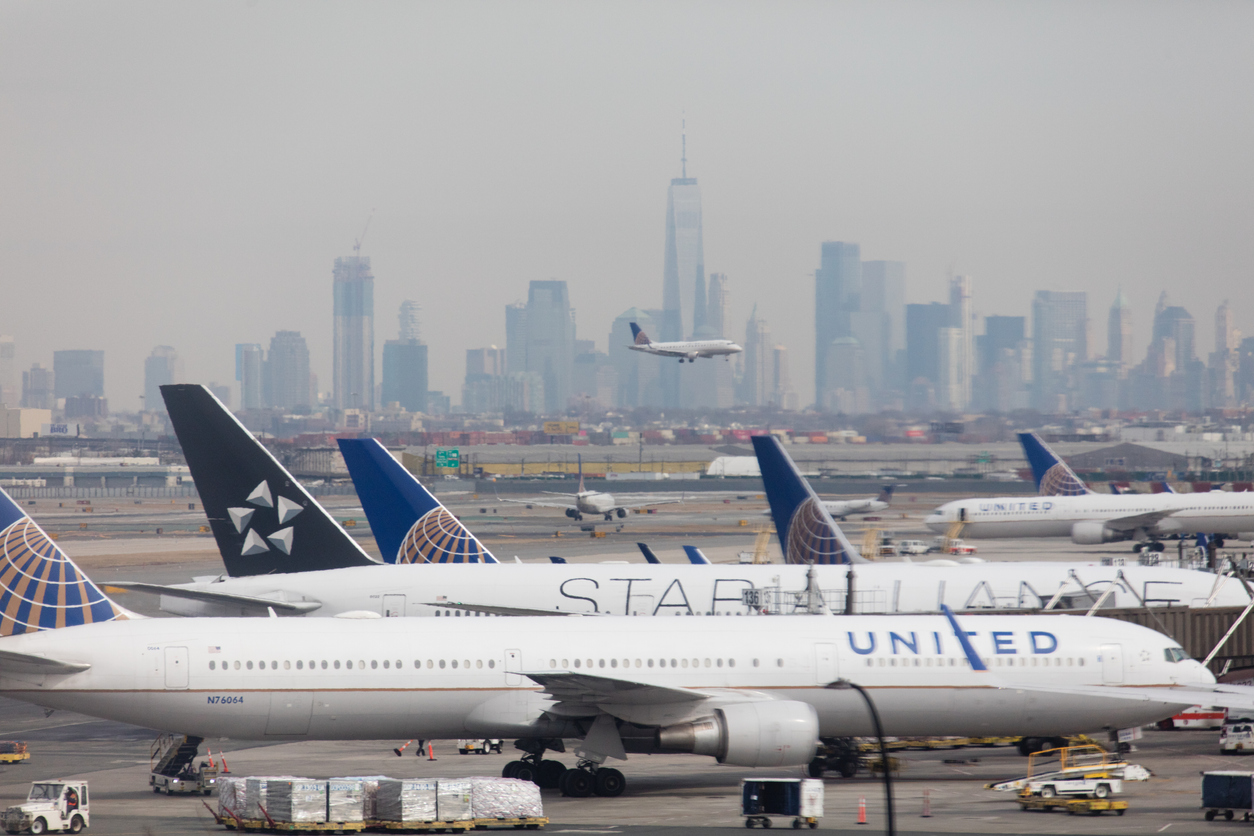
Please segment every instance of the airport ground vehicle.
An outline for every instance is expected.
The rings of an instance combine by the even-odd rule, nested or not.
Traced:
[[[17,741],[0,741],[0,763],[15,763],[28,760],[30,755],[25,742]]]
[[[815,830],[824,812],[824,783],[817,779],[776,778],[760,779],[742,779],[741,791],[742,809],[746,828],[753,828],[756,824],[769,829],[772,825],[771,816],[792,818],[792,825],[795,830],[806,826]]]
[[[919,540],[901,540],[896,542],[896,548],[897,554],[901,555],[905,554],[910,555],[922,555],[928,553],[929,548],[926,542]]]
[[[88,784],[84,781],[55,780],[34,782],[25,802],[11,806],[4,813],[3,824],[5,831],[10,834],[25,833],[38,834],[53,832],[79,833],[90,824]]]
[[[151,749],[150,785],[154,793],[163,793],[167,795],[201,793],[206,796],[211,795],[216,786],[219,770],[211,758],[195,764],[202,738],[182,735],[163,734],[154,743]]]
[[[502,751],[503,741],[500,739],[458,739],[458,748],[459,754],[484,754],[495,753],[500,754]]]
[[[1224,724],[1221,731],[1219,742],[1221,754],[1254,754],[1254,721],[1247,719],[1234,719]]]
[[[1143,768],[1129,764],[1118,754],[1107,752],[1095,745],[1081,745],[1034,752],[1029,757],[1027,776],[987,785],[988,789],[1017,791],[1021,798],[1089,797],[1103,799],[1122,792],[1122,780],[1143,780],[1149,776]]]
[[[1019,798],[1020,810],[1038,810],[1047,812],[1053,809],[1064,809],[1071,815],[1086,814],[1095,816],[1107,811],[1113,812],[1122,817],[1128,808],[1127,801],[1090,798],[1047,798],[1027,796]]]
[[[1208,821],[1212,821],[1221,814],[1225,820],[1232,820],[1237,812],[1241,812],[1243,820],[1250,820],[1254,805],[1254,773],[1233,771],[1215,771],[1203,773],[1202,781],[1202,807],[1205,811],[1204,818]]]

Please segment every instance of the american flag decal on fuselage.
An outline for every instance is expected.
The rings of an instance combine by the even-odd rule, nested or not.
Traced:
[[[23,516],[0,532],[0,636],[9,636],[49,629],[127,618],[68,558],[29,517]]]
[[[441,506],[428,511],[413,525],[403,541],[396,560],[397,564],[422,563],[461,563],[496,562],[494,556],[445,508]]]

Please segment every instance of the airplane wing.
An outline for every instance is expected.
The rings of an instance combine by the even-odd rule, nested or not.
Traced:
[[[541,685],[547,695],[560,702],[585,704],[595,706],[603,702],[616,703],[626,702],[638,705],[658,705],[679,702],[696,702],[706,699],[707,695],[699,691],[647,684],[628,680],[568,671],[525,672],[521,674]]]
[[[499,500],[508,503],[523,504],[531,506],[559,508],[566,509],[575,507],[573,503],[561,503],[546,501],[508,499],[507,499]]]
[[[137,582],[110,582],[107,586],[120,588],[125,590],[153,594],[166,595],[209,603],[214,603],[237,606],[247,606],[261,609],[272,608],[277,612],[293,614],[304,614],[319,609],[323,603],[316,601],[291,602],[261,597],[161,585]]]
[[[1152,527],[1166,518],[1173,515],[1174,510],[1163,510],[1107,520],[1104,526],[1116,531],[1133,531],[1137,529]]]
[[[1128,687],[1104,685],[1041,685],[998,682],[996,687],[1000,689],[1109,698],[1189,706],[1197,705],[1249,710],[1254,710],[1254,688],[1245,685],[1243,690],[1237,691],[1241,686],[1231,686],[1215,685]]]
[[[684,499],[680,499],[668,499],[629,503],[621,503],[616,504],[615,509],[621,508],[626,509],[649,507],[668,504],[682,504]]]
[[[567,616],[596,616],[600,613],[576,613],[564,611],[490,605],[483,605],[449,602],[428,602],[428,606],[459,610],[467,612],[482,612],[490,615],[511,616]]]
[[[60,674],[67,675],[88,670],[91,664],[58,660],[40,656],[12,651],[0,650],[0,672],[18,674],[56,675]]]

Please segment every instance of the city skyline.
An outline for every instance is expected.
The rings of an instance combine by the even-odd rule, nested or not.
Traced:
[[[379,5],[365,13],[316,3],[300,10],[306,25],[293,35],[290,5],[184,6],[154,18],[143,4],[114,4],[69,15],[54,7],[17,3],[0,8],[1,134],[11,152],[0,164],[6,189],[0,247],[8,276],[0,333],[15,336],[16,368],[50,367],[54,349],[104,349],[110,409],[134,410],[143,391],[143,361],[156,344],[175,347],[191,380],[230,380],[230,347],[286,329],[304,334],[323,391],[332,389],[331,301],[323,291],[329,264],[346,253],[376,208],[364,248],[377,278],[377,313],[412,298],[433,314],[423,319],[434,390],[460,391],[465,349],[506,342],[498,315],[465,316],[479,298],[496,311],[531,280],[563,279],[598,350],[615,316],[632,307],[655,308],[663,258],[666,181],[684,176],[676,146],[686,114],[689,176],[701,184],[705,276],[724,273],[734,289],[725,322],[744,323],[754,304],[790,348],[791,376],[803,404],[813,402],[812,282],[821,241],[858,241],[863,259],[906,263],[909,303],[945,299],[949,274],[973,276],[976,315],[1030,316],[1034,291],[1089,291],[1089,318],[1098,321],[1121,285],[1133,308],[1134,358],[1149,346],[1156,294],[1188,295],[1199,347],[1213,345],[1213,310],[1230,298],[1235,327],[1253,331],[1254,301],[1241,292],[1254,268],[1254,246],[1247,239],[1254,164],[1245,150],[1254,115],[1229,103],[1251,98],[1254,61],[1241,36],[1254,22],[1254,8],[1233,5],[1069,6],[1034,4],[999,9],[946,2],[928,6],[828,4],[770,10],[700,3],[529,7],[485,17],[469,7]],[[546,50],[523,49],[516,33],[543,30]],[[371,127],[327,118],[335,112],[370,113]],[[347,49],[365,58],[349,67],[331,58]],[[224,72],[222,49],[237,57]]]

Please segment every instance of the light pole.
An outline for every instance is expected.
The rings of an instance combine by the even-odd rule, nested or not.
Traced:
[[[836,690],[845,690],[852,689],[858,692],[866,704],[872,719],[878,743],[884,779],[887,819],[886,832],[891,836],[896,835],[891,780],[891,772],[880,718],[873,702],[866,690],[857,684],[846,679],[838,679],[825,687]]]

